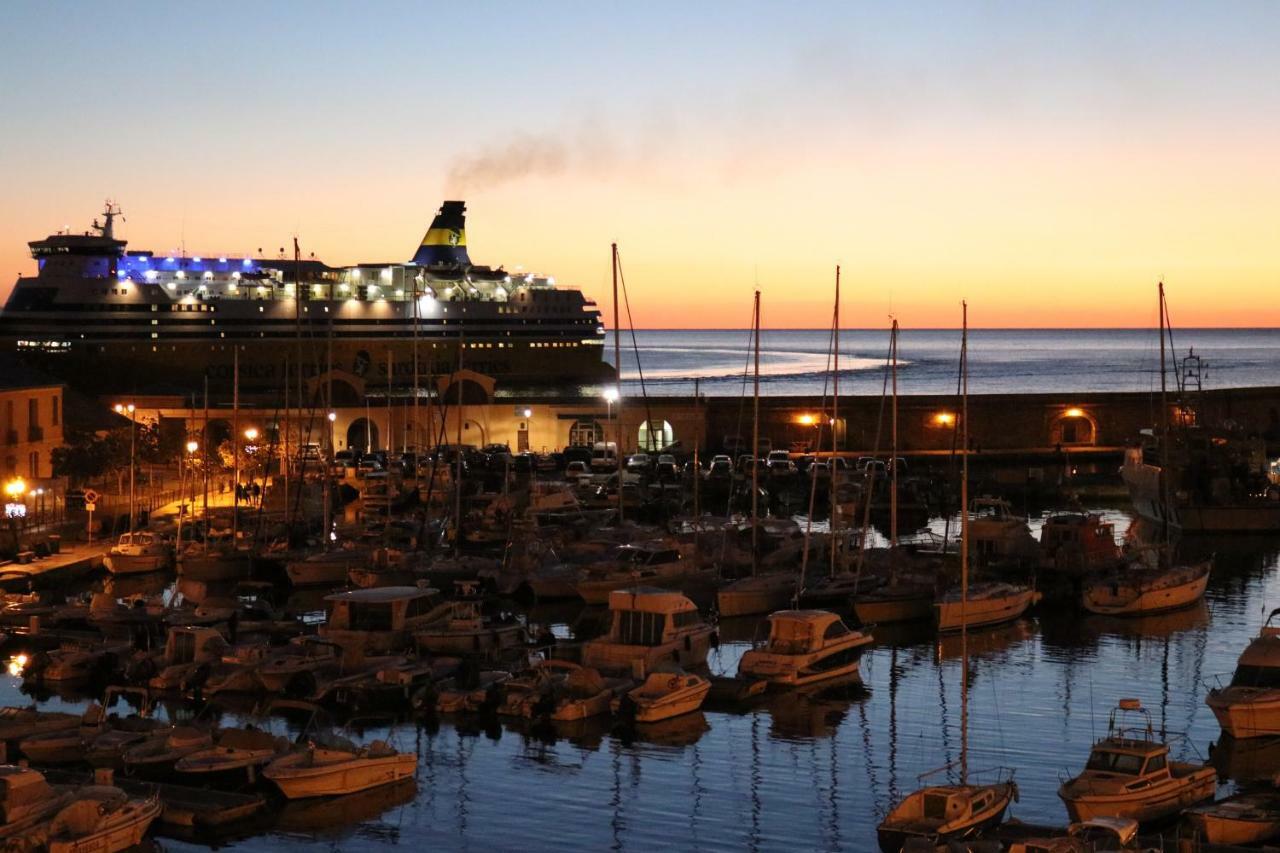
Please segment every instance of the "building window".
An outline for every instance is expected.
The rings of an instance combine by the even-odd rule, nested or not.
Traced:
[[[30,427],[39,427],[38,398],[33,397],[28,400],[28,422]]]
[[[51,424],[54,426],[58,426],[60,422],[60,394],[55,393],[51,400],[52,406]]]
[[[29,455],[29,469],[28,476],[33,479],[38,479],[40,475],[39,470],[39,451],[32,451]]]

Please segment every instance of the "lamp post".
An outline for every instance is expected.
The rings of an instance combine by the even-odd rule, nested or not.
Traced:
[[[16,477],[5,484],[4,491],[6,500],[5,507],[5,514],[9,521],[13,538],[14,552],[15,557],[21,549],[19,533],[19,520],[25,516],[25,504],[26,482],[20,477]]]
[[[131,540],[134,529],[135,517],[136,445],[136,418],[135,414],[136,408],[133,403],[125,404],[117,404],[115,408],[116,413],[122,415],[127,413],[131,423],[130,438],[130,480],[129,503],[129,531]]]
[[[604,389],[602,396],[606,402],[607,410],[607,420],[611,425],[613,420],[612,409],[613,404],[619,399],[619,393],[617,388],[612,386]],[[615,433],[618,431],[615,427]],[[619,444],[619,453],[620,451],[620,442]]]

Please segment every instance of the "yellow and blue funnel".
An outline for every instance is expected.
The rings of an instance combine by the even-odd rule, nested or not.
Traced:
[[[422,240],[421,244],[412,260],[415,265],[427,266],[470,267],[471,263],[466,249],[465,228],[465,201],[445,201]]]

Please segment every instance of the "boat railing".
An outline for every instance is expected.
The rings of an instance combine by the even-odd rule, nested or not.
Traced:
[[[965,784],[992,785],[1006,783],[1014,781],[1015,769],[1003,765],[999,765],[963,772],[960,761],[953,761],[939,767],[917,775],[917,781],[925,786],[931,778],[941,776],[948,780],[956,777],[957,773],[963,776]]]

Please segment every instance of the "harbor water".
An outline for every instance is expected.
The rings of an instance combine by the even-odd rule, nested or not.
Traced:
[[[670,850],[873,850],[876,825],[893,802],[918,786],[919,775],[959,760],[962,745],[959,636],[938,641],[930,625],[875,629],[876,643],[863,659],[863,686],[843,686],[815,695],[783,694],[744,708],[711,708],[646,729],[620,730],[608,719],[535,730],[502,719],[364,724],[358,739],[384,738],[418,756],[416,782],[334,800],[291,803],[261,832],[216,842],[232,850]],[[1014,769],[1022,797],[1009,814],[1028,822],[1064,825],[1067,816],[1055,793],[1061,778],[1082,768],[1092,742],[1105,731],[1108,712],[1122,696],[1140,699],[1182,757],[1206,757],[1220,732],[1203,699],[1212,676],[1229,671],[1273,604],[1280,604],[1280,542],[1237,537],[1208,543],[1184,543],[1184,553],[1215,550],[1217,563],[1203,605],[1166,615],[1128,620],[1080,615],[1075,609],[1048,605],[1013,625],[969,634],[968,758],[972,777],[998,765]],[[1267,740],[1215,754],[1221,770],[1236,776],[1265,777],[1280,769],[1280,744]],[[731,674],[760,626],[755,618],[721,622],[721,643],[708,660],[713,673]],[[555,622],[561,634],[578,620],[582,607],[562,605],[531,617]],[[3,704],[24,704],[17,676],[5,677]],[[166,850],[197,850],[213,838],[182,842],[163,839]],[[1120,536],[1130,522],[1124,510],[1106,509]],[[83,707],[82,703],[51,700],[44,705]]]
[[[969,333],[970,393],[1029,393],[1075,391],[1146,391],[1159,388],[1159,336],[1155,329],[1002,330],[971,329]],[[746,330],[641,330],[622,338],[623,390],[631,396],[638,392],[641,371],[649,394],[686,395],[693,393],[695,377],[701,392],[713,396],[736,396],[744,393],[744,378],[750,369],[750,332]],[[1204,388],[1265,386],[1275,384],[1275,365],[1280,362],[1280,329],[1175,329],[1171,336],[1179,359],[1191,349],[1205,360]],[[769,395],[820,395],[829,379],[831,342],[828,330],[765,330],[761,331],[761,393]],[[899,345],[899,393],[934,394],[956,393],[960,331],[902,328]],[[888,330],[846,329],[840,335],[841,393],[880,394],[888,345]],[[614,351],[612,336],[605,346],[605,358],[612,363]]]

